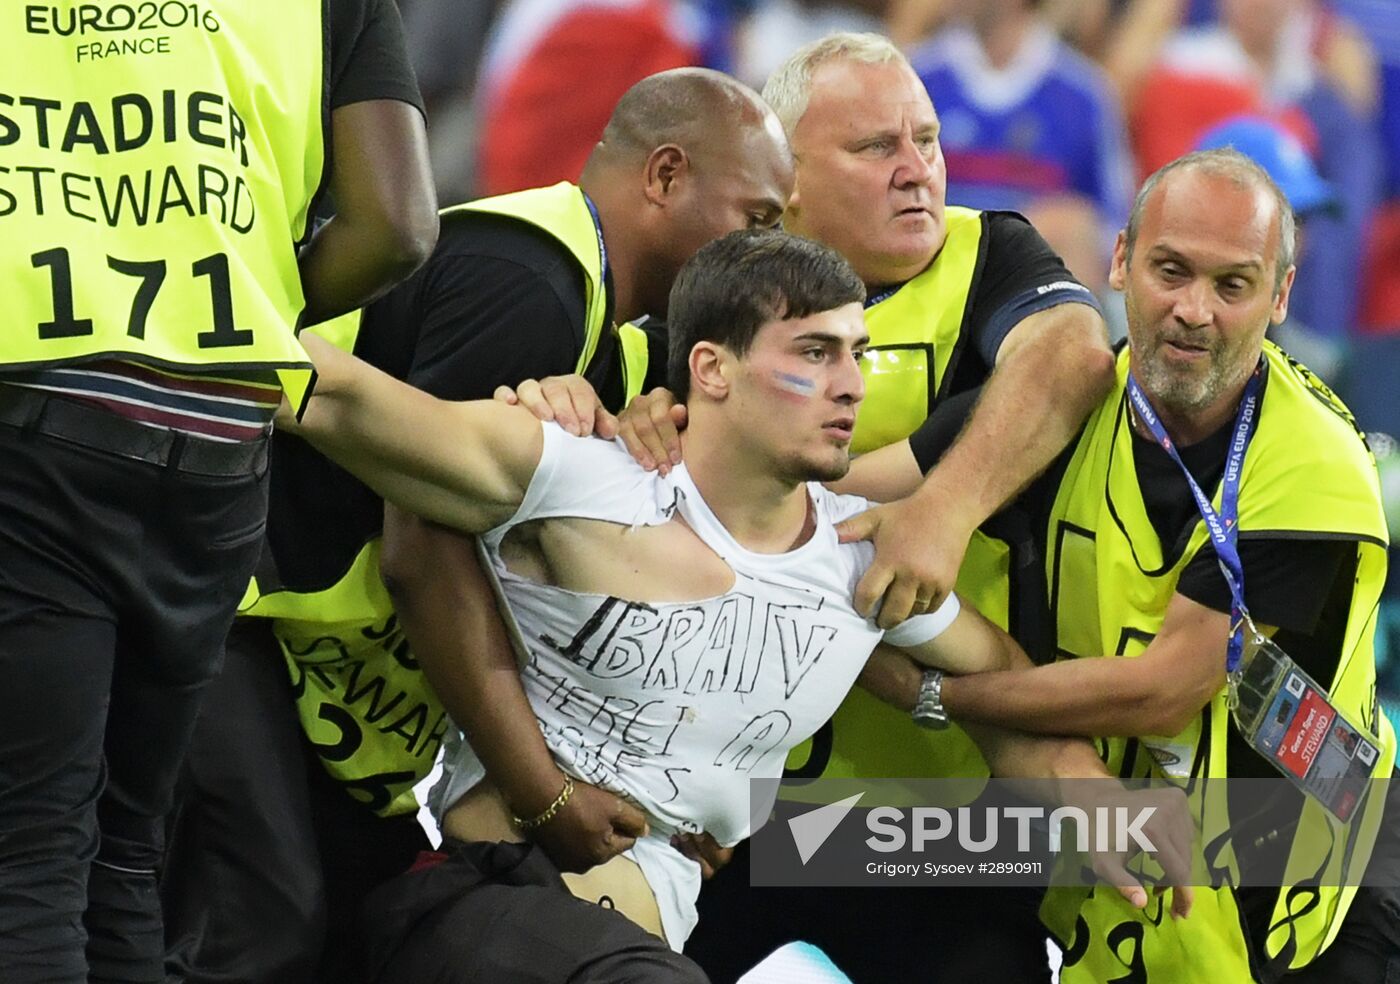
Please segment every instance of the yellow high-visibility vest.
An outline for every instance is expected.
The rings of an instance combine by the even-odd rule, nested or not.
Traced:
[[[1243,464],[1238,501],[1239,531],[1336,537],[1356,541],[1358,567],[1336,675],[1322,681],[1334,703],[1381,738],[1372,776],[1389,777],[1395,761],[1395,734],[1376,700],[1373,640],[1378,600],[1385,577],[1387,536],[1375,463],[1345,408],[1317,378],[1266,341],[1267,378],[1256,431]],[[1049,522],[1046,570],[1058,651],[1062,658],[1132,658],[1140,654],[1159,630],[1181,574],[1209,537],[1199,518],[1181,557],[1170,566],[1144,506],[1133,461],[1133,440],[1125,396],[1128,354],[1120,354],[1117,387],[1089,418],[1058,489]],[[1185,921],[1163,916],[1160,898],[1139,914],[1110,887],[1089,895],[1051,890],[1042,913],[1068,946],[1062,981],[1129,979],[1140,981],[1250,980],[1248,956],[1233,891],[1197,889],[1194,911]],[[1355,892],[1356,879],[1370,857],[1385,792],[1376,785],[1351,823],[1344,825],[1310,799],[1293,836],[1286,886],[1279,891],[1265,946],[1265,959],[1301,968],[1333,939]],[[1162,761],[1179,781],[1228,775],[1227,737],[1233,725],[1223,689],[1180,735],[1106,739],[1107,764],[1117,775],[1162,777]],[[1228,870],[1235,862],[1224,836],[1230,822],[1222,798],[1194,801],[1204,843],[1222,845],[1226,853],[1206,858],[1213,870]]]
[[[943,391],[953,359],[964,342],[962,327],[985,231],[985,219],[980,211],[951,206],[946,209],[947,240],[931,265],[890,295],[869,307],[864,314],[871,342],[862,368],[867,386],[851,444],[857,455],[906,439],[923,424]],[[916,727],[907,715],[857,688],[845,699],[830,723],[789,754],[788,772],[805,777],[985,777],[989,770],[974,743],[956,723],[936,734]],[[1008,547],[978,532],[970,543],[956,590],[982,613],[1005,628],[1008,620]]]
[[[270,11],[259,5],[218,0],[189,3],[8,3],[0,15],[0,33],[6,40],[0,73],[0,258],[9,288],[0,366],[45,367],[112,357],[177,368],[276,368],[292,404],[299,405],[310,378],[309,361],[293,333],[305,303],[295,254],[326,165],[323,0],[289,0]]]

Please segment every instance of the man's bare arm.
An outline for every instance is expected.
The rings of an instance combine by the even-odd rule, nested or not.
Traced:
[[[1082,739],[1029,735],[1000,726],[966,723],[966,730],[978,745],[994,775],[1004,778],[1059,779],[1101,778],[1110,775],[1090,743]],[[913,657],[910,652],[882,643],[871,656],[858,681],[862,687],[881,700],[903,711],[912,712],[917,702],[924,671],[929,664]],[[1031,663],[1017,659],[1011,664],[1018,668],[1029,668]],[[944,687],[952,677],[944,677]]]
[[[488,581],[478,561],[476,539],[387,506],[381,570],[416,658],[451,717],[463,730],[491,780],[516,816],[531,818],[543,813],[559,793],[565,779],[547,746],[523,688],[515,655]],[[569,802],[555,817],[529,834],[562,870],[583,871],[630,847],[647,830],[646,816],[621,798],[578,780]]]
[[[929,501],[937,503],[945,496],[959,495],[966,511],[962,521],[969,532],[1005,505],[1062,451],[1113,384],[1115,361],[1101,316],[1086,304],[1064,304],[1028,316],[1009,333],[998,351],[996,364],[967,427],[923,484],[933,486]]]
[[[914,494],[903,500],[869,511],[840,525],[843,540],[873,539],[877,557],[857,589],[857,609],[868,613],[883,596],[879,620],[884,627],[896,624],[912,613],[933,609],[952,588],[972,533],[1038,475],[1066,445],[1113,383],[1114,363],[1100,315],[1085,304],[1063,304],[1025,317],[1007,336],[998,353],[997,364],[963,432]]]
[[[1191,825],[1178,790],[1121,791],[1088,739],[1049,734],[1029,734],[1003,726],[958,720],[981,751],[993,775],[1003,779],[1051,780],[1057,802],[1084,807],[1092,817],[1094,806],[1132,801],[1137,805],[1156,805],[1161,811],[1153,839],[1160,844],[1157,859],[1167,871],[1169,884],[1175,887],[1172,908],[1173,916],[1185,916],[1191,908]],[[983,671],[980,676],[1003,677],[1031,668],[1029,658],[999,629],[980,617],[967,623],[943,645],[971,650],[952,660],[927,644],[913,652],[881,644],[872,655],[858,682],[876,697],[909,713],[918,699],[924,668],[930,660],[946,670],[955,665],[993,667],[1009,662],[1012,672]],[[1098,852],[1093,858],[1095,870],[1137,908],[1145,906],[1148,892],[1124,867],[1120,856]],[[956,718],[946,699],[948,683],[978,678],[976,671],[972,677],[944,677],[945,708]],[[963,618],[963,614],[940,638],[948,636]],[[1088,784],[1075,780],[1103,780]]]
[[[882,644],[874,652],[858,682],[876,696],[908,712],[913,711],[925,667],[945,670],[944,687],[961,675],[1001,677],[1034,669],[1031,660],[1009,635],[969,606],[963,606],[949,627],[929,642],[900,648]],[[960,720],[980,747],[994,774],[1008,778],[1097,778],[1109,775],[1090,743],[1078,738],[1049,738],[1010,731],[1005,721],[983,724]]]
[[[415,270],[429,257],[439,235],[436,196],[428,161],[427,141],[423,116],[413,105],[396,100],[371,100],[342,106],[332,111],[330,188],[336,210],[334,217],[320,228],[300,254],[299,263],[306,303],[302,324],[312,325],[366,305]]]
[[[1034,665],[1014,639],[970,606],[962,604],[953,620],[939,635],[928,641],[898,648],[922,665],[941,669],[953,674],[984,673]]]
[[[1205,607],[1179,594],[1173,597],[1161,630],[1141,654],[1130,658],[1080,658],[1034,668],[945,679],[942,699],[950,715],[961,721],[993,723],[1039,733],[1096,736],[1176,735],[1183,730],[1225,683],[1224,664],[1230,616]]]
[[[302,436],[388,501],[444,525],[472,532],[484,532],[509,518],[519,506],[544,449],[541,425],[527,410],[490,400],[457,403],[442,401],[393,378],[308,332],[301,338],[316,364],[317,384],[298,422],[284,406],[277,424]]]
[[[904,440],[858,456],[852,461],[850,470],[845,478],[828,485],[837,493],[858,495],[877,503],[889,503],[912,495],[922,484],[924,476],[909,440]]]

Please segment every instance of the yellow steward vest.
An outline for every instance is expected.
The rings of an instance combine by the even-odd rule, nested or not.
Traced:
[[[858,455],[908,438],[927,418],[942,393],[952,360],[964,343],[962,325],[977,266],[984,226],[981,212],[951,205],[947,210],[947,240],[930,267],[864,312],[871,343],[862,366],[867,391],[858,416],[851,449]],[[916,727],[906,714],[855,688],[827,726],[789,753],[788,773],[808,777],[986,777],[988,769],[975,745],[957,724],[935,734]],[[958,580],[957,591],[992,620],[1007,626],[1007,547],[979,533],[975,534]]]
[[[650,357],[647,332],[636,324],[626,323],[617,327],[617,339],[623,370],[624,393],[623,402],[624,407],[635,397],[641,393],[649,369]]]
[[[1338,671],[1325,685],[1336,704],[1381,737],[1373,777],[1388,777],[1395,761],[1395,733],[1376,703],[1373,645],[1377,605],[1386,570],[1386,533],[1375,463],[1345,408],[1318,379],[1270,343],[1264,343],[1268,374],[1257,429],[1244,461],[1238,500],[1240,531],[1341,537],[1357,542],[1358,568]],[[1168,568],[1137,484],[1125,390],[1129,353],[1120,354],[1117,387],[1091,415],[1072,455],[1051,510],[1045,562],[1059,658],[1133,658],[1141,653],[1159,630],[1181,573],[1208,539],[1205,524],[1199,518],[1181,558]],[[1052,890],[1042,911],[1047,922],[1068,947],[1062,981],[1144,981],[1251,980],[1236,898],[1230,889],[1197,890],[1195,906],[1188,920],[1165,918],[1158,898],[1139,914],[1110,889],[1084,894]],[[1263,957],[1284,967],[1302,967],[1332,940],[1356,889],[1314,886],[1354,883],[1369,857],[1380,818],[1384,789],[1374,788],[1356,817],[1345,826],[1309,799],[1288,857],[1288,886],[1278,892]],[[1223,690],[1180,735],[1103,741],[1108,768],[1124,776],[1170,776],[1193,790],[1192,779],[1227,776],[1226,739],[1232,724]],[[1223,802],[1197,795],[1193,799],[1210,870],[1228,874],[1234,861],[1224,834],[1230,822]]]
[[[276,368],[292,404],[299,405],[310,378],[309,362],[293,331],[305,304],[295,257],[325,165],[323,0],[287,0],[272,15],[259,4],[214,0],[185,3],[57,3],[5,5],[0,21],[6,51],[0,65],[0,262],[7,275],[7,329],[0,347],[0,366],[43,367],[114,357],[179,368]]]
[[[270,618],[291,672],[303,728],[329,772],[355,796],[380,813],[390,815],[418,809],[412,788],[428,773],[451,723],[408,647],[379,571],[382,540],[376,536],[363,547],[346,573],[332,586],[317,592],[276,591],[262,595],[254,581],[245,597],[240,614]],[[587,295],[585,344],[575,369],[583,373],[596,351],[607,307],[597,232],[579,188],[563,183],[456,206],[443,214],[472,211],[513,217],[544,230],[565,246],[583,271]],[[310,329],[348,351],[353,351],[360,325],[359,312]],[[623,334],[621,350],[635,359],[636,340]],[[644,335],[640,346],[644,372],[646,351]]]

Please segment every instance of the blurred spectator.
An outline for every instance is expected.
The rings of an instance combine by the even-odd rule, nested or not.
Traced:
[[[1366,225],[1378,203],[1381,178],[1380,146],[1372,121],[1377,95],[1374,55],[1358,31],[1315,0],[1220,0],[1215,22],[1179,31],[1168,40],[1129,108],[1131,134],[1140,169],[1149,171],[1192,147],[1207,127],[1240,113],[1274,116],[1317,153],[1318,169],[1337,191],[1339,207],[1335,215],[1318,215],[1310,229],[1312,248],[1302,266],[1292,301],[1293,311],[1314,330],[1340,344],[1355,325],[1362,243]],[[1185,4],[1174,0],[1179,18],[1185,16]]]
[[[1366,261],[1363,267],[1363,281],[1367,286],[1359,321],[1362,337],[1400,335],[1400,196],[1389,202],[1374,218],[1368,239]],[[1400,416],[1400,379],[1390,392],[1393,409],[1389,412],[1392,419]],[[1396,350],[1396,362],[1400,365],[1400,350]]]
[[[1105,61],[1117,38],[1136,19],[1146,16],[1151,21],[1166,20],[1172,31],[1184,23],[1193,24],[1214,17],[1214,0],[1042,0],[1041,8],[1045,16],[1064,40],[1098,61]],[[1150,45],[1151,53],[1155,56],[1159,43]]]
[[[1198,150],[1231,147],[1248,156],[1263,167],[1283,192],[1300,223],[1322,212],[1333,210],[1337,207],[1336,195],[1331,185],[1321,178],[1306,150],[1293,134],[1276,121],[1261,117],[1242,116],[1227,120],[1204,133],[1194,147]]]
[[[503,0],[426,0],[404,6],[405,32],[413,63],[430,116],[438,105],[462,91],[470,91],[476,80],[490,28],[503,4]]]
[[[478,107],[473,95],[490,29],[505,0],[416,0],[402,5],[406,37],[431,125],[428,132],[430,153],[439,201],[461,201],[474,197],[478,136]]]
[[[1363,271],[1363,295],[1358,319],[1359,331],[1354,340],[1354,367],[1346,386],[1348,402],[1363,428],[1400,438],[1400,0],[1333,0],[1338,13],[1351,18],[1376,47],[1381,64],[1382,82],[1380,125],[1386,160],[1389,201],[1374,217],[1370,227]],[[1393,459],[1388,466],[1391,470],[1396,515],[1400,517],[1400,451],[1392,440],[1387,446]],[[1400,596],[1400,575],[1392,573],[1392,590]],[[1392,532],[1400,538],[1400,524]]]
[[[885,15],[887,36],[901,49],[910,50],[946,24],[949,9],[957,0],[888,0]]]
[[[1105,37],[1116,6],[1111,0],[1042,0],[1040,7],[1042,14],[1062,39],[1090,57],[1101,60]]]
[[[1356,28],[1375,48],[1380,64],[1380,125],[1387,164],[1387,193],[1392,198],[1400,198],[1400,0],[1331,0],[1336,12],[1354,24]]]
[[[950,0],[949,11],[956,21],[912,55],[911,61],[932,96],[942,124],[941,139],[949,170],[948,201],[982,209],[1011,209],[1025,213],[1083,283],[1098,291],[1104,286],[1111,238],[1128,214],[1132,177],[1117,101],[1102,70],[1062,42],[1038,10],[1038,0]]]
[[[478,87],[481,125],[477,182],[479,195],[494,195],[565,180],[576,181],[620,96],[636,81],[665,69],[699,64],[700,32],[695,9],[675,0],[510,0],[501,12],[489,43]]]
[[[761,88],[769,76],[796,48],[836,32],[884,32],[884,0],[762,0],[749,4],[750,12],[734,33],[732,62],[727,66],[718,66],[750,85]]]

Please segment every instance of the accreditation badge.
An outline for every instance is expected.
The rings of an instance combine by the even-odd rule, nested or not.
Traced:
[[[1349,821],[1365,793],[1380,748],[1377,737],[1342,713],[1331,701],[1328,694],[1277,644],[1249,624],[1245,633],[1244,653],[1239,671],[1230,675],[1230,702],[1237,727],[1254,748],[1305,793],[1314,798],[1342,822]]]

